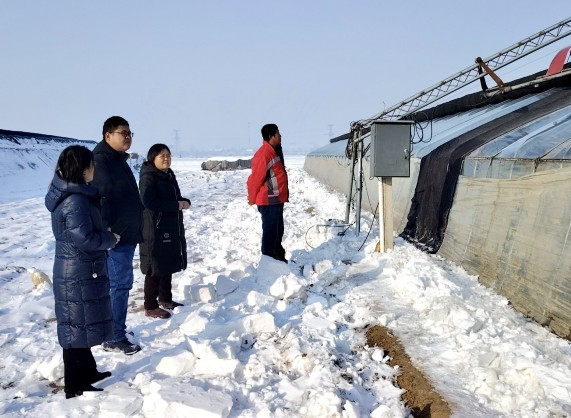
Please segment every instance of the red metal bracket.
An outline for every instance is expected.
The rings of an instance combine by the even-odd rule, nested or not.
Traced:
[[[553,59],[550,65],[546,74],[548,76],[560,73],[562,71],[568,56],[571,49],[571,46],[567,46],[558,52]]]

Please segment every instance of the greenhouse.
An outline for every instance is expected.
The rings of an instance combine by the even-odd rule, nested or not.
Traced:
[[[410,177],[392,178],[393,223],[395,236],[399,235],[427,252],[434,253],[462,266],[482,283],[508,298],[515,308],[566,338],[571,338],[571,246],[567,244],[571,223],[571,151],[571,72],[566,69],[553,78],[545,77],[545,72],[514,81],[501,94],[474,93],[402,118],[414,121],[411,133]],[[348,133],[306,156],[305,168],[311,175],[345,195],[354,189],[355,178],[351,178],[352,163],[347,151],[350,141]],[[364,152],[361,207],[375,214],[378,204],[378,179],[370,176],[370,156]],[[364,134],[363,147],[366,152],[369,147],[369,133]]]

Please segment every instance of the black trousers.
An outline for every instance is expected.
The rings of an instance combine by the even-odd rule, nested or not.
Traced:
[[[78,391],[91,384],[93,378],[97,372],[96,363],[90,348],[71,348],[67,349],[63,349],[64,375],[65,393],[71,393],[75,394]]]
[[[159,307],[158,301],[163,302],[172,302],[172,275],[156,276],[151,274],[153,272],[149,272],[145,275],[144,290],[144,308],[147,310],[152,310]]]
[[[263,255],[266,255],[280,261],[286,261],[285,256],[285,250],[282,245],[282,240],[284,232],[284,225],[283,214],[284,204],[275,204],[277,205],[258,206],[258,211],[260,212],[262,219],[262,240],[261,251]]]

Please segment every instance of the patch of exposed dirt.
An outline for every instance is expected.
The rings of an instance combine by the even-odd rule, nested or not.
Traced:
[[[51,389],[52,394],[56,394],[64,390],[64,386],[56,384],[57,383],[52,382],[48,384],[50,385],[49,386],[52,390]]]
[[[407,391],[402,395],[402,399],[405,403],[412,411],[412,415],[416,418],[446,418],[450,417],[451,413],[450,407],[446,402],[435,390],[430,383],[419,370],[415,368],[399,340],[391,334],[386,328],[379,325],[371,326],[366,332],[367,344],[371,347],[375,346],[382,348],[386,355],[390,356],[389,365],[394,366],[398,365],[401,371],[397,379],[397,385]]]

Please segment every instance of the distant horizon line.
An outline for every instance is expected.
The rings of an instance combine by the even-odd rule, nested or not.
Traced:
[[[192,147],[189,149],[176,150],[176,145],[165,143],[170,148],[173,155],[178,155],[182,157],[209,157],[213,155],[223,156],[237,156],[241,155],[247,157],[253,155],[260,145],[253,146],[249,145],[226,147],[217,146],[210,148],[198,148]],[[101,141],[83,139],[21,131],[16,131],[0,129],[0,140],[4,139],[14,144],[20,145],[22,140],[38,140],[62,144],[68,144],[72,142],[83,144],[88,147],[93,146],[93,147]],[[311,145],[285,144],[283,152],[287,155],[305,155],[323,146],[327,145],[328,141],[319,146]],[[146,155],[146,145],[135,143],[128,152],[129,154]]]

